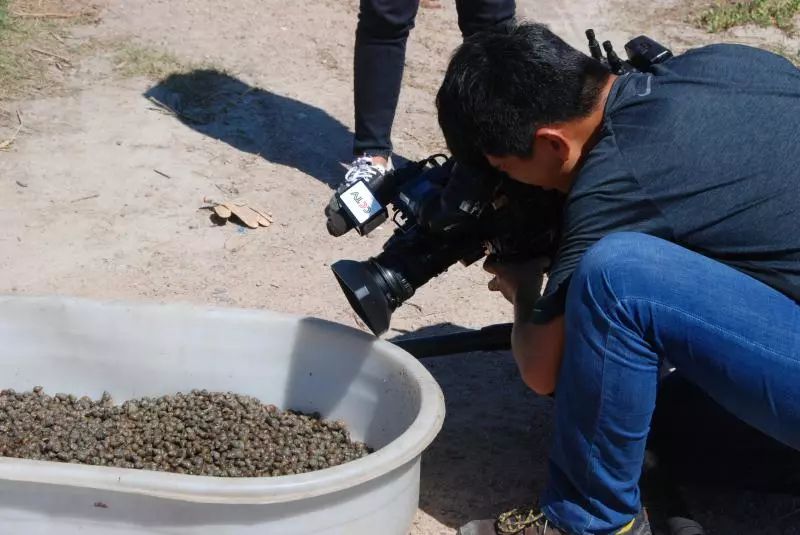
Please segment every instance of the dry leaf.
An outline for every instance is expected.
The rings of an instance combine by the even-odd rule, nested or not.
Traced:
[[[234,215],[244,225],[253,229],[260,227],[269,227],[274,222],[272,214],[255,207],[248,206],[247,201],[243,199],[238,199],[231,201],[219,202],[206,197],[203,201],[211,205],[206,207],[211,209],[221,218],[228,219]]]
[[[255,211],[246,206],[232,205],[234,206],[227,205],[233,214],[247,226],[250,228],[258,228],[259,224],[258,220],[259,216]]]
[[[251,205],[251,209],[252,209],[271,223],[275,222],[274,221],[273,217],[271,212],[268,212],[258,207],[252,206]]]
[[[219,205],[215,205],[213,209],[217,216],[224,219],[228,219],[231,215],[231,211],[224,203]]]

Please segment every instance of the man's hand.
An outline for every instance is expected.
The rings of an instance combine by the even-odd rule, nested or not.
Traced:
[[[515,304],[519,298],[534,299],[539,296],[541,289],[544,269],[550,261],[546,258],[539,258],[519,263],[500,263],[494,257],[489,257],[484,264],[484,270],[496,276],[488,282],[489,291],[499,291],[510,303]]]

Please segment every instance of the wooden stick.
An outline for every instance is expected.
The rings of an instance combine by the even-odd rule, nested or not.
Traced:
[[[90,195],[76,199],[72,200],[71,203],[74,203],[82,201],[96,198],[100,196],[99,194],[92,194],[94,195]]]
[[[85,14],[81,13],[52,12],[35,13],[22,12],[11,11],[11,14],[16,17],[23,18],[60,18],[65,19],[72,18],[76,18]]]
[[[0,150],[4,150],[11,146],[17,137],[23,126],[23,121],[21,113],[17,109],[18,126],[13,135],[8,139],[4,141],[0,142]]]
[[[43,50],[33,47],[29,49],[34,52],[61,60],[71,65],[73,63],[69,59],[54,53]]]

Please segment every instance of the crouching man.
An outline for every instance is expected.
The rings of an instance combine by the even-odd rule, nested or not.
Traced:
[[[523,380],[541,395],[555,392],[556,420],[546,488],[536,508],[464,526],[462,534],[650,534],[637,486],[655,400],[660,366],[665,358],[689,380],[741,420],[792,447],[800,449],[800,89],[800,71],[781,56],[736,44],[707,46],[677,56],[647,72],[614,76],[603,64],[574,49],[542,25],[520,23],[504,33],[480,33],[466,40],[453,56],[437,98],[440,125],[454,157],[466,162],[476,154],[518,181],[566,193],[561,242],[540,297],[541,263],[485,266],[494,276],[489,289],[500,291],[514,305],[513,351]]]

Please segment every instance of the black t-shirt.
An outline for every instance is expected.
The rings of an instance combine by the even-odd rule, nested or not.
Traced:
[[[618,231],[638,231],[666,239],[747,273],[800,303],[800,71],[784,58],[758,49],[737,45],[713,45],[689,51],[655,67],[652,73],[633,73],[618,78],[610,92],[598,143],[589,153],[565,203],[563,235],[542,297],[536,303],[534,321],[542,324],[563,313],[568,282],[583,253],[603,236]]]

